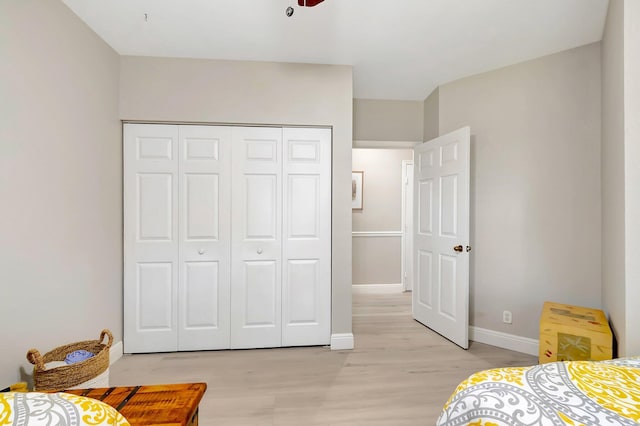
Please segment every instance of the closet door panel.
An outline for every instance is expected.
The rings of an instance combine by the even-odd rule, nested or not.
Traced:
[[[162,241],[172,241],[172,197],[173,177],[171,173],[139,173],[136,177],[137,184],[138,204],[137,208],[138,214],[137,240],[141,242]]]
[[[287,193],[289,202],[287,234],[287,238],[301,240],[316,241],[319,237],[321,219],[318,215],[321,213],[320,198],[320,175],[316,174],[290,174],[287,178]]]
[[[180,278],[179,283],[179,321],[178,350],[229,349],[230,315],[230,230],[231,128],[222,126],[179,126],[180,227],[179,246]]]
[[[319,261],[316,259],[308,259],[304,260],[288,260],[287,265],[286,287],[287,293],[285,299],[292,302],[287,303],[287,318],[286,325],[292,325],[317,324],[319,321],[319,310],[317,293],[320,286]]]
[[[243,227],[245,231],[244,241],[260,242],[267,240],[273,243],[279,239],[276,233],[279,227],[276,221],[278,217],[278,186],[279,176],[275,174],[245,174],[244,191],[245,196],[243,217],[245,218],[246,222]]]
[[[231,292],[231,348],[281,347],[281,301],[282,181],[281,142],[282,130],[278,128],[247,128],[239,127],[233,129],[232,206],[233,215],[232,228],[232,272],[233,280]]]
[[[284,218],[283,259],[282,346],[313,345],[330,344],[331,304],[331,129],[285,128],[283,132],[283,149],[284,153],[283,176]]]
[[[279,284],[276,280],[278,276],[276,261],[249,261],[244,263],[245,269],[245,273],[243,278],[246,291],[243,316],[243,327],[273,327],[279,322],[277,318],[277,307]]]
[[[215,262],[200,261],[198,262],[185,262],[184,265],[185,272],[183,285],[186,299],[184,302],[184,328],[188,330],[207,328],[217,328],[219,324],[219,262]]]
[[[178,202],[177,198],[178,170],[177,164],[178,146],[177,128],[173,126],[125,124],[123,145],[124,161],[124,326],[124,349],[125,353],[175,351],[177,347],[177,310],[178,254],[177,238],[178,232]]]
[[[188,241],[201,240],[218,240],[219,234],[219,205],[220,187],[219,183],[220,179],[219,175],[214,173],[184,173],[185,195],[185,212],[185,239]]]
[[[172,311],[173,265],[168,262],[138,262],[137,266],[136,289],[138,296],[137,315],[137,329],[144,331],[170,331],[173,324]]]

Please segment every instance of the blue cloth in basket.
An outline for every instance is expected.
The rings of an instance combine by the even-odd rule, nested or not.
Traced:
[[[77,350],[75,351],[70,353],[66,355],[65,359],[65,363],[67,364],[71,364],[83,361],[90,358],[94,356],[94,354],[88,351],[84,350]]]

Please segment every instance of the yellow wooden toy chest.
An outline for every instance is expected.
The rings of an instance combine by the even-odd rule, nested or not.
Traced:
[[[612,334],[606,317],[603,311],[594,309],[550,302],[545,302],[543,308],[540,320],[539,364],[557,361],[584,360],[604,360],[612,358]]]

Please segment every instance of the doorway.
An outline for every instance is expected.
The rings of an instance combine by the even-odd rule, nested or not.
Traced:
[[[352,171],[361,172],[356,177],[362,183],[357,196],[361,198],[361,203],[352,210],[353,273],[352,280],[354,291],[391,292],[400,293],[409,289],[404,276],[410,277],[403,256],[406,250],[406,219],[405,214],[407,199],[406,175],[406,167],[412,163],[414,143],[398,142],[388,142],[383,144],[379,143],[374,146],[356,146],[352,151]]]

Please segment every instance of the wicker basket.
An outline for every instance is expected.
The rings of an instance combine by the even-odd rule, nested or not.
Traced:
[[[28,351],[26,357],[29,362],[34,365],[34,389],[39,391],[62,390],[71,388],[89,380],[99,375],[107,370],[109,366],[109,350],[113,342],[113,334],[107,329],[103,329],[98,340],[77,342],[58,347],[42,356],[38,350],[32,349]],[[93,357],[73,364],[47,369],[45,364],[54,361],[64,361],[67,354],[78,350],[85,350],[95,354]],[[106,335],[108,339],[106,344],[101,343]]]

